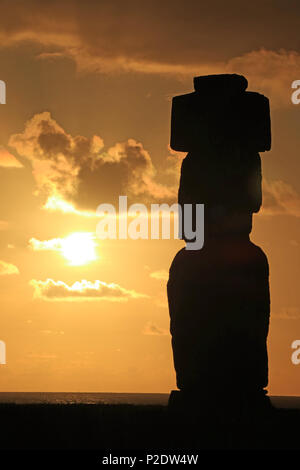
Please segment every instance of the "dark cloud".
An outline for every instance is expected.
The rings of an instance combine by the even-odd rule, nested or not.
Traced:
[[[142,144],[131,138],[122,143],[118,143],[104,151],[104,143],[98,135],[88,138],[81,136],[71,136],[53,119],[49,112],[44,112],[33,116],[27,123],[23,132],[10,136],[9,145],[17,151],[20,156],[24,157],[30,161],[38,192],[50,198],[56,197],[70,201],[80,208],[95,210],[98,205],[103,202],[115,203],[120,195],[127,195],[133,198],[147,199],[172,200],[177,195],[175,186],[167,186],[157,181],[156,171],[149,154],[144,148]],[[177,161],[174,157],[172,165],[177,165]]]
[[[104,60],[113,57],[141,61],[188,64],[211,60],[226,60],[252,50],[263,47],[271,49],[299,49],[299,29],[300,7],[298,0],[290,0],[288,6],[284,0],[272,0],[245,2],[237,0],[198,2],[194,0],[175,0],[143,2],[136,0],[123,1],[117,0],[112,2],[108,0],[83,2],[79,0],[45,0],[41,2],[36,0],[16,1],[3,0],[1,3],[2,33],[7,42],[22,39],[35,39],[47,43],[55,43],[70,47],[84,47],[91,56],[101,56]]]
[[[280,180],[274,181],[267,181],[265,178],[263,181],[263,205],[261,213],[264,215],[288,215],[296,217],[300,217],[300,196],[292,186]]]
[[[80,70],[102,73],[136,72],[146,74],[198,75],[212,73],[243,73],[247,75],[250,87],[268,94],[275,104],[290,103],[290,83],[300,76],[300,38],[298,33],[300,25],[300,4],[295,0],[290,0],[288,7],[284,0],[266,0],[262,3],[257,0],[247,3],[236,0],[203,2],[174,0],[145,2],[117,0],[113,2],[107,0],[83,2],[72,0],[17,1],[1,0],[0,47],[8,47],[12,45],[33,43],[38,45],[37,57],[44,60],[66,57],[72,59]]]
[[[145,326],[143,332],[144,335],[148,335],[163,336],[167,335],[170,333],[165,329],[157,326],[157,325],[150,321]]]
[[[103,143],[99,136],[94,136],[89,139],[79,136],[73,137],[65,132],[63,128],[54,120],[48,112],[44,112],[33,116],[26,124],[22,133],[12,135],[9,140],[9,145],[17,151],[19,155],[26,158],[31,162],[33,173],[37,186],[38,192],[45,192],[50,195],[57,194],[69,196],[76,192],[78,175],[80,169],[83,164],[88,164],[92,167],[98,156],[99,152],[103,148]]]

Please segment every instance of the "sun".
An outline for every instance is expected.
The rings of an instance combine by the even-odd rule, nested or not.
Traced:
[[[75,266],[86,264],[92,261],[97,259],[97,256],[95,250],[96,245],[93,234],[89,232],[76,232],[71,234],[65,238],[61,242],[61,252],[64,257],[68,260],[70,264]]]

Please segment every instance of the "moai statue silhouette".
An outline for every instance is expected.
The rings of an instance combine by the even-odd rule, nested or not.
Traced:
[[[180,392],[172,392],[169,403],[185,403],[194,414],[198,404],[202,409],[204,401],[206,412],[222,413],[226,410],[240,412],[241,407],[253,410],[268,402],[266,389],[268,382],[268,362],[266,341],[268,332],[270,307],[268,262],[264,252],[248,239],[252,228],[252,215],[260,209],[262,201],[260,153],[271,149],[271,130],[269,100],[261,94],[247,91],[248,82],[242,75],[226,75],[194,77],[195,92],[173,98],[171,128],[171,146],[174,150],[189,152],[182,163],[178,200],[179,204],[204,204],[205,240],[202,250],[180,250],[172,261],[167,289],[168,295],[173,354],[177,383]],[[184,240],[184,216],[180,222]]]

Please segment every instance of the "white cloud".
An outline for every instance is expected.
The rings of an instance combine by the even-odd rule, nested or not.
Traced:
[[[169,275],[168,271],[164,270],[158,270],[160,271],[155,271],[150,273],[150,277],[155,278],[153,279],[167,281],[169,277]]]
[[[75,207],[72,203],[64,200],[62,196],[56,195],[51,195],[53,196],[49,196],[46,202],[43,206],[43,209],[55,212],[55,211],[86,217],[92,217],[97,218],[96,211],[95,212],[84,210],[80,210]]]
[[[35,251],[61,251],[62,247],[62,239],[60,238],[56,238],[48,240],[45,240],[41,241],[35,238],[31,238],[29,241],[29,247]]]
[[[107,283],[99,280],[93,281],[95,282],[85,280],[77,281],[70,286],[62,281],[55,281],[51,279],[44,280],[46,281],[31,279],[30,284],[34,289],[34,297],[44,299],[42,300],[63,301],[104,300],[113,301],[126,301],[130,299],[146,298],[149,296],[138,293],[133,290],[126,289],[114,283]]]
[[[41,241],[35,238],[31,238],[29,241],[29,247],[35,251],[56,251],[60,253],[73,265],[81,265],[97,259],[97,255],[95,249],[97,245],[95,241],[95,235],[91,232],[74,232],[63,238],[57,238]]]
[[[49,330],[45,329],[47,330],[41,330],[41,332],[42,334],[47,336],[52,335],[64,335],[64,331],[57,331]]]
[[[4,147],[0,146],[0,167],[7,168],[23,168],[23,166],[16,158],[16,157],[6,150]]]
[[[19,274],[19,269],[14,265],[10,263],[5,262],[0,260],[0,275],[6,275]]]

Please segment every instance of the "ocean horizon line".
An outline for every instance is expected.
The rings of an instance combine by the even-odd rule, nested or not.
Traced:
[[[0,392],[0,404],[18,404],[22,405],[31,404],[61,404],[65,405],[72,404],[90,404],[101,405],[105,404],[110,405],[114,404],[143,405],[156,405],[165,406],[167,405],[171,390],[168,392],[90,392],[27,392]],[[275,407],[284,408],[293,408],[300,409],[300,396],[269,395],[271,402]]]

